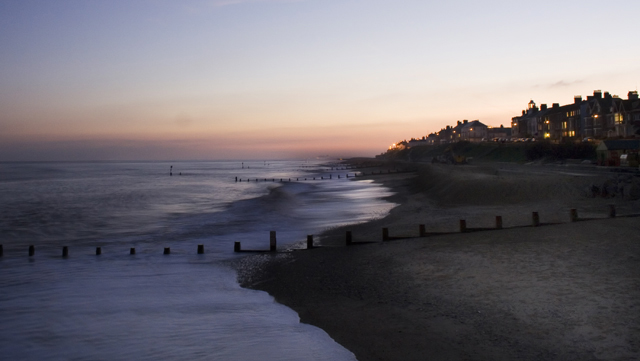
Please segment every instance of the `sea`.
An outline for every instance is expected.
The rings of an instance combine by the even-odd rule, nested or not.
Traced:
[[[2,249],[0,260],[0,360],[355,360],[355,356],[333,340],[321,329],[301,323],[295,311],[277,303],[265,292],[241,288],[231,263],[248,254],[234,252],[234,242],[241,242],[243,249],[269,250],[270,231],[276,231],[278,251],[305,247],[307,235],[317,235],[329,228],[384,217],[395,205],[384,200],[391,192],[379,184],[353,178],[354,170],[336,170],[345,166],[317,160],[287,161],[139,162],[20,162],[0,163],[0,242]],[[204,254],[197,254],[198,245],[204,245]],[[62,257],[62,248],[67,246],[68,256]],[[34,246],[34,255],[29,255],[29,246]]]

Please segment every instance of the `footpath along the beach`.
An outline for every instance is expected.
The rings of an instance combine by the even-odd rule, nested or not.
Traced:
[[[321,248],[312,251],[260,256],[263,263],[257,269],[240,271],[240,279],[245,286],[269,292],[280,302],[296,310],[303,321],[323,328],[337,341],[356,354],[359,360],[540,360],[631,360],[640,358],[640,224],[638,200],[592,197],[587,192],[591,183],[606,182],[610,175],[587,176],[504,170],[498,164],[471,167],[430,166],[420,170],[416,176],[392,175],[377,178],[398,193],[390,199],[399,204],[386,218],[329,230],[320,236]],[[502,215],[503,229],[461,233],[461,219],[470,228],[491,229],[496,227],[496,215]],[[381,238],[381,228],[388,228],[391,235],[416,237],[385,242]],[[355,246],[345,247],[346,231],[351,231]],[[629,179],[627,195],[635,191],[637,179]],[[419,238],[419,224],[423,224],[430,237]],[[616,218],[611,217],[611,203],[617,208]],[[535,226],[535,211],[542,226]]]

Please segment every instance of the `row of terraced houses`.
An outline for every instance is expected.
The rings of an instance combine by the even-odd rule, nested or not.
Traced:
[[[556,102],[550,107],[542,103],[539,108],[532,99],[529,103],[527,109],[522,111],[522,115],[511,118],[512,136],[516,138],[525,138],[548,139],[552,141],[570,140],[618,138],[626,138],[640,136],[640,102],[637,91],[629,91],[627,100],[596,89],[593,95],[584,100],[579,96],[574,97],[574,103],[561,106]]]
[[[566,141],[576,141],[602,139],[640,138],[640,100],[637,91],[629,91],[627,100],[606,92],[596,90],[593,95],[583,100],[582,96],[574,96],[574,103],[561,106],[554,102],[550,108],[545,104],[541,104],[539,108],[532,99],[529,103],[527,109],[522,110],[522,114],[511,119],[511,127],[494,127],[488,126],[477,120],[470,121],[464,120],[418,139],[412,138],[409,142],[403,141],[392,145],[390,149],[465,141],[477,142],[497,140],[508,141],[515,139],[526,139],[547,140],[555,142]]]

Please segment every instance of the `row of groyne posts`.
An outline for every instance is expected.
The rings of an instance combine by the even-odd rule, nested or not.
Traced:
[[[504,229],[502,216],[495,216],[495,228],[473,228],[467,227],[466,220],[462,219],[459,222],[459,227],[460,233],[465,233],[474,231],[491,230],[497,230]],[[241,242],[237,241],[234,244],[234,252],[276,252],[276,231],[270,231],[270,250],[244,250],[241,246]],[[451,234],[454,232],[427,232],[425,224],[419,224],[419,234],[418,238],[437,235]],[[388,228],[382,228],[382,242],[387,241],[414,238],[405,236],[396,237],[390,236]],[[352,232],[346,231],[345,242],[347,246],[357,243],[375,243],[373,242],[354,242]],[[532,227],[537,227],[541,226],[539,212],[532,212]],[[579,219],[577,209],[570,209],[570,222],[577,222],[580,220],[589,220],[587,219]],[[608,210],[608,218],[616,218],[616,210],[615,205],[609,205]],[[308,235],[306,243],[307,249],[314,249],[313,235]]]
[[[270,231],[270,242],[268,250],[242,249],[240,240],[234,243],[234,252],[277,252],[277,246],[276,231]],[[502,216],[495,216],[495,228],[471,228],[467,226],[466,220],[462,219],[459,222],[459,229],[460,233],[488,230],[496,230],[503,229],[503,223]],[[419,238],[436,235],[450,234],[454,232],[427,232],[424,224],[419,224]],[[412,238],[406,236],[394,237],[390,236],[388,228],[382,228],[382,241],[387,241]],[[536,227],[541,226],[540,217],[538,212],[532,212],[532,221],[531,226]],[[589,220],[587,219],[579,219],[577,209],[570,209],[570,222],[576,222],[580,220]],[[608,210],[608,218],[616,218],[616,210],[615,205],[609,205]],[[315,247],[314,244],[313,235],[307,235],[306,248],[311,249]],[[352,233],[351,231],[346,231],[346,246],[354,244]],[[69,255],[69,246],[62,246],[62,257],[66,259]],[[30,258],[35,255],[35,246],[31,244],[28,248],[28,254]],[[203,243],[197,246],[197,254],[204,254],[205,252]],[[95,255],[99,257],[102,253],[102,247],[96,247]],[[171,255],[170,247],[164,247],[163,255]],[[3,244],[0,244],[0,257],[4,256]],[[136,248],[130,248],[130,255],[136,255]],[[359,243],[373,243],[371,242],[356,242]]]
[[[414,170],[402,169],[393,168],[393,170],[387,169],[386,171],[380,170],[377,172],[373,171],[368,174],[362,171],[352,173],[352,175],[349,173],[344,174],[344,178],[352,178],[361,177],[369,175],[377,175],[390,174],[407,173],[414,172]],[[291,178],[270,178],[247,178],[243,179],[235,176],[235,182],[270,182],[290,182],[295,181]],[[324,176],[316,177],[299,177],[295,178],[296,182],[304,181],[317,180],[330,180],[334,179],[333,174],[329,174],[328,178]],[[359,169],[375,167],[374,165],[370,167],[343,167],[345,168],[332,167],[331,170],[340,170]],[[341,179],[342,174],[337,174],[337,179]]]
[[[69,255],[69,246],[62,246],[62,257],[66,259]],[[28,256],[30,257],[35,256],[35,246],[31,244],[28,248]],[[197,254],[203,254],[205,253],[203,244],[199,244],[197,247]],[[96,257],[102,255],[102,247],[96,247],[95,253]],[[163,255],[170,255],[171,253],[170,247],[164,247]],[[4,251],[3,246],[4,245],[0,244],[0,257],[4,257]],[[136,255],[136,249],[132,247],[129,251],[129,255]]]

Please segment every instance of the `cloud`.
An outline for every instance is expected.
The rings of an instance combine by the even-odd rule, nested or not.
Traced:
[[[211,0],[210,5],[214,7],[222,7],[242,4],[257,3],[286,3],[301,2],[306,0]]]
[[[566,87],[577,84],[583,83],[583,80],[577,80],[566,82],[568,81],[561,80],[557,82],[549,85],[548,87],[551,88],[555,88]]]

